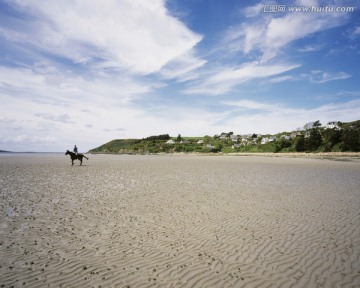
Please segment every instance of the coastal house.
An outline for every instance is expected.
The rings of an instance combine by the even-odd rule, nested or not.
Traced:
[[[249,134],[244,134],[246,135],[241,135],[242,141],[243,142],[247,142],[250,138],[251,140],[251,135]]]
[[[291,140],[292,139],[291,135],[282,135],[279,137],[285,140]]]
[[[276,139],[276,137],[274,136],[269,136],[271,137],[266,137],[262,138],[260,143],[263,145],[270,142],[274,142]]]
[[[230,140],[231,138],[232,142],[237,142],[239,137],[237,136],[239,135],[230,135]]]
[[[261,139],[261,145],[263,145],[269,142],[269,138],[267,137],[265,137]]]
[[[204,144],[204,140],[201,139],[197,141],[197,144]]]
[[[239,143],[235,143],[232,145],[232,149],[239,148],[243,145]]]
[[[175,141],[172,139],[171,139],[167,141],[166,144],[175,144]]]
[[[215,148],[216,147],[210,144],[207,144],[206,147],[212,149],[213,149]]]
[[[300,131],[293,131],[290,136],[292,139],[297,138],[295,137],[300,137],[301,135]]]
[[[180,144],[189,144],[189,141],[185,139],[182,139],[180,142]]]
[[[228,139],[229,137],[229,133],[221,133],[220,138],[222,140]]]
[[[242,139],[241,142],[242,145],[246,146],[248,144],[248,140],[246,139]]]
[[[337,129],[337,130],[341,129],[339,125],[339,121],[331,121],[333,122],[329,122],[325,125],[325,129]]]

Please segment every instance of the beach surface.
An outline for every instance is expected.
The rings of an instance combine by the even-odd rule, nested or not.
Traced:
[[[78,160],[73,167],[69,158],[62,154],[0,154],[0,287],[360,287],[360,160],[355,158],[314,159],[302,158],[249,156],[231,156],[155,155],[138,156],[124,155],[93,155],[80,166]]]

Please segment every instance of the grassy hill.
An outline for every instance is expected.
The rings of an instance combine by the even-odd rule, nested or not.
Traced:
[[[224,137],[220,137],[219,135],[198,137],[171,137],[167,134],[152,136],[141,139],[116,139],[102,145],[89,151],[91,153],[107,153],[130,154],[176,153],[176,152],[195,153],[224,152],[222,153],[241,152],[319,152],[334,152],[351,151],[356,152],[360,151],[360,120],[347,123],[339,123],[341,129],[326,129],[323,127],[317,127],[304,131],[296,131],[292,134],[288,132],[284,132],[273,135],[254,135],[240,136],[239,134],[235,142],[230,137],[233,133],[229,133]],[[171,139],[176,142],[172,144],[166,143]]]

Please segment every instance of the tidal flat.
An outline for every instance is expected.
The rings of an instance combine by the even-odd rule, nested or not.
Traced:
[[[360,162],[357,158],[340,161],[326,159],[250,156],[138,155],[92,155],[79,166],[78,160],[73,167],[69,158],[62,154],[0,154],[0,287],[360,287]]]

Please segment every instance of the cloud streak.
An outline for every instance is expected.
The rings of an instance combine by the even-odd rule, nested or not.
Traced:
[[[333,73],[329,73],[317,70],[313,70],[315,71],[311,71],[311,74],[307,76],[309,77],[311,82],[315,83],[319,83],[319,84],[331,81],[337,80],[341,80],[346,79],[351,77],[352,76],[344,72]]]
[[[300,67],[300,65],[296,64],[260,64],[257,62],[250,62],[242,65],[238,67],[232,67],[225,69],[224,68],[214,73],[210,76],[202,83],[198,85],[191,86],[184,91],[184,93],[189,94],[199,94],[218,95],[223,94],[228,92],[238,85],[247,82],[255,80],[264,79],[273,76],[281,74]]]

